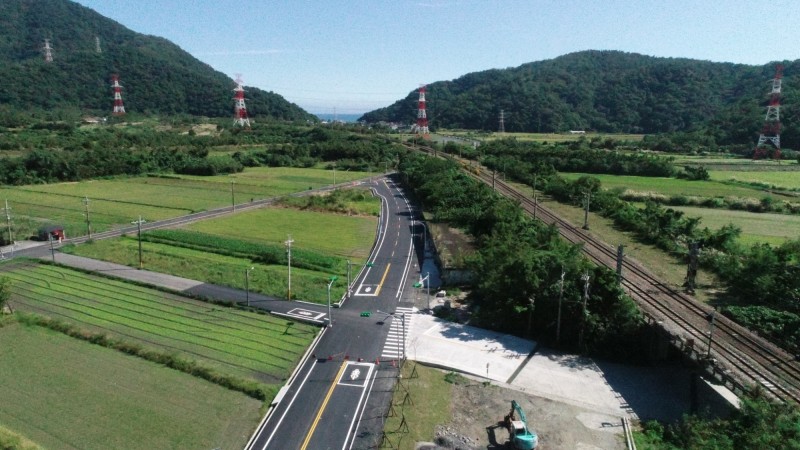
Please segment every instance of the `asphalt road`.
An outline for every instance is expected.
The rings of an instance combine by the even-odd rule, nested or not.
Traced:
[[[248,445],[252,449],[338,449],[374,447],[380,442],[384,416],[387,411],[397,373],[396,363],[402,358],[406,317],[401,313],[412,310],[413,304],[404,300],[403,292],[417,281],[418,274],[414,262],[418,263],[421,252],[415,250],[414,238],[421,249],[424,228],[415,220],[417,214],[402,189],[390,179],[376,182],[376,193],[384,199],[377,241],[368,263],[352,282],[352,295],[343,301],[341,308],[332,309],[332,321],[299,369]],[[363,317],[360,313],[369,311],[371,316]]]

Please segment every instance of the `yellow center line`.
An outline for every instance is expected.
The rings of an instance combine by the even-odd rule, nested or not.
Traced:
[[[386,268],[378,287],[376,290],[375,294],[376,296],[380,294],[379,293],[381,289],[389,270],[391,264],[389,263]]]
[[[345,360],[341,366],[329,389],[329,390],[315,419],[310,428],[309,432],[306,437],[300,450],[305,450],[307,447],[318,423],[335,388],[347,364]]]

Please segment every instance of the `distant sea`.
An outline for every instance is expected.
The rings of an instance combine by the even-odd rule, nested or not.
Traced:
[[[339,120],[345,122],[353,123],[364,114],[344,114],[338,113],[340,114],[324,113],[315,113],[316,116],[322,120],[329,121],[335,120]]]

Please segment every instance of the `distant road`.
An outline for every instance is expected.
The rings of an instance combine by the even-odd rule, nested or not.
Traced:
[[[413,303],[403,301],[403,289],[417,279],[417,268],[414,264],[422,255],[414,244],[414,239],[422,240],[422,226],[415,220],[419,213],[409,202],[402,188],[390,180],[376,182],[375,188],[383,203],[376,245],[367,266],[353,282],[352,298],[346,300],[341,308],[333,311],[332,327],[328,328],[281,395],[280,401],[260,426],[248,445],[247,449],[325,449],[372,448],[380,442],[384,416],[391,397],[391,389],[397,374],[396,366],[404,350],[403,324],[408,328],[411,316],[402,317],[402,311],[412,311]],[[360,316],[365,310],[371,313],[369,317]]]

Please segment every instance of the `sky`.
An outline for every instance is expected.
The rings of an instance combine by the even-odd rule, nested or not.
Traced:
[[[471,72],[516,66],[584,50],[616,50],[660,57],[677,57],[757,65],[775,61],[800,59],[800,8],[791,0],[491,0],[76,0],[81,4],[137,32],[166,38],[205,63],[233,78],[240,72],[245,84],[274,92],[312,113],[359,114],[389,105],[425,83],[454,79]]]

